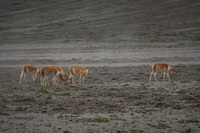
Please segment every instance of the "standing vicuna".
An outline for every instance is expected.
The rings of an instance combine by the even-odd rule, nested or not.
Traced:
[[[75,73],[79,74],[80,75],[79,80],[79,84],[81,84],[81,81],[84,85],[85,76],[88,74],[88,70],[83,66],[79,65],[73,65],[71,66],[70,66],[68,70],[69,70],[70,74],[70,78],[72,79],[72,83],[75,84],[74,77]]]
[[[169,74],[169,71],[173,71],[179,74],[182,72],[179,70],[177,70],[171,67],[169,64],[161,62],[156,62],[158,63],[154,63],[152,66],[152,73],[151,71],[149,80],[151,81],[152,77],[153,74],[154,76],[155,81],[157,81],[156,76],[158,67],[159,69],[163,69],[164,70],[163,77],[163,82],[165,79],[166,74],[167,76],[169,81],[171,81]]]
[[[26,64],[28,65],[24,65],[22,68],[20,78],[20,84],[21,82],[22,77],[24,74],[24,79],[27,84],[27,76],[28,72],[32,72],[33,74],[33,81],[34,83],[37,77],[38,72],[39,74],[39,68],[37,66],[33,65]]]

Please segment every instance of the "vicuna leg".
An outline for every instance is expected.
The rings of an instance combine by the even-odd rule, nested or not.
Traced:
[[[48,79],[48,75],[45,71],[44,81],[45,85],[49,85]]]
[[[53,80],[53,84],[54,86],[58,86],[59,85],[58,81],[58,77],[54,75]]]
[[[46,75],[46,85],[50,85],[48,79],[48,75]]]
[[[153,71],[150,73],[150,77],[149,80],[151,81],[152,80],[152,76],[154,72]]]
[[[33,72],[33,81],[35,84],[34,80],[35,78],[35,74]]]
[[[154,72],[154,78],[157,83],[157,77],[156,79],[157,72]]]
[[[24,79],[27,84],[27,73],[28,72],[24,71]]]
[[[55,84],[59,85],[59,78],[57,77],[55,77]]]
[[[165,81],[166,71],[167,70],[164,70],[163,77],[163,81]]]
[[[58,86],[59,85],[58,80],[58,79],[55,75],[55,86]]]
[[[59,79],[58,74],[55,78],[55,81],[57,82],[55,82],[58,87],[59,85]]]
[[[82,78],[83,86],[85,83],[84,84],[85,76],[82,76]]]
[[[35,72],[33,82],[35,82],[35,79],[36,81],[38,74],[37,76],[37,72],[36,74]]]
[[[74,79],[74,75],[70,76],[72,77],[72,83],[75,84],[76,84]]]
[[[41,85],[45,85],[45,72],[42,72],[41,75],[40,82],[41,80]]]
[[[171,81],[169,74],[169,72],[167,72],[167,76],[169,81]]]
[[[23,69],[21,72],[20,78],[20,82],[21,84],[21,80],[24,73]]]
[[[41,75],[40,79],[41,85],[44,85],[44,77]]]
[[[79,84],[81,84],[82,78],[82,74],[80,74],[79,80]]]
[[[53,86],[57,86],[56,83],[56,77],[54,75],[52,79],[53,83]]]

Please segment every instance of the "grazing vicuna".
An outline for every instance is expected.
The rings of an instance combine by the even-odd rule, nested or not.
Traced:
[[[63,82],[63,84],[66,84],[66,81],[67,79],[67,81],[72,84],[72,79],[68,77],[64,71],[60,66],[50,65],[48,66],[52,67],[56,67],[59,71],[60,72],[59,76],[60,78]],[[66,80],[64,80],[62,76],[64,76],[66,79]],[[58,83],[60,82],[58,81],[57,81]]]
[[[57,67],[53,66],[45,66],[46,67],[42,67],[40,70],[40,74],[41,78],[40,77],[41,85],[50,85],[48,81],[48,75],[53,75],[53,84],[54,86],[58,86],[57,80],[58,82],[58,77],[60,74],[59,69]]]
[[[74,77],[75,73],[79,74],[80,75],[79,80],[79,84],[81,84],[81,81],[84,85],[85,76],[88,74],[88,70],[83,66],[79,65],[73,65],[71,66],[70,66],[68,70],[69,70],[70,74],[70,78],[72,79],[72,83],[75,84]]]
[[[24,65],[22,68],[20,78],[20,84],[21,82],[22,77],[24,74],[24,79],[27,84],[27,76],[28,72],[34,73],[33,74],[33,81],[34,83],[37,77],[38,72],[39,74],[39,68],[37,66],[33,65],[26,64],[28,65]]]
[[[165,81],[165,76],[167,75],[169,81],[171,81],[169,74],[169,71],[173,71],[179,74],[182,72],[179,70],[177,70],[171,67],[169,64],[161,62],[156,62],[158,63],[154,63],[152,66],[152,73],[151,71],[149,80],[151,81],[152,77],[153,74],[154,76],[155,81],[157,81],[157,80],[156,76],[158,67],[159,69],[163,69],[164,70],[163,77],[163,81]]]

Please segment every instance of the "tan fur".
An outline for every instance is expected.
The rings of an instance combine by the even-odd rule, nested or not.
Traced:
[[[40,70],[41,77],[40,82],[41,80],[41,85],[50,85],[48,81],[48,75],[53,75],[53,84],[54,86],[58,86],[58,82],[56,81],[58,81],[58,77],[60,74],[60,72],[58,68],[54,66],[44,66],[46,67],[42,67]]]
[[[164,70],[163,77],[163,81],[165,81],[165,76],[167,75],[169,81],[171,81],[169,74],[169,71],[173,71],[179,74],[181,73],[180,70],[177,70],[171,67],[169,64],[161,62],[156,62],[158,63],[154,63],[152,66],[152,73],[151,71],[149,80],[151,81],[152,77],[153,74],[154,76],[155,81],[157,81],[156,77],[157,71],[158,68]]]
[[[72,80],[67,76],[63,69],[59,66],[50,65],[48,66],[57,67],[60,73],[59,76],[60,78],[63,82],[63,84],[66,84],[66,80],[68,80],[68,83],[69,81],[72,85]],[[62,79],[64,78],[61,76],[63,76],[67,79]]]
[[[79,74],[80,75],[79,80],[79,84],[81,84],[81,81],[84,85],[84,79],[87,74],[88,74],[88,70],[83,66],[79,65],[74,65],[70,66],[68,70],[69,70],[70,74],[70,78],[72,79],[72,83],[75,84],[74,77],[75,73]]]
[[[24,79],[27,84],[27,76],[28,72],[34,73],[33,74],[33,81],[34,83],[37,77],[38,72],[39,74],[39,68],[37,66],[28,64],[26,66],[25,64],[22,68],[20,78],[20,84],[21,82],[22,77],[24,74]]]

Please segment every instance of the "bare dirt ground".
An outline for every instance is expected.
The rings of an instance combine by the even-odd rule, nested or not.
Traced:
[[[92,42],[88,43],[84,43],[52,44],[33,45],[27,44],[1,45],[0,94],[0,131],[5,133],[30,132],[59,132],[63,133],[76,132],[98,132],[102,133],[107,132],[119,133],[124,132],[132,133],[151,132],[175,132],[179,133],[194,132],[198,133],[200,130],[199,122],[200,122],[200,67],[199,55],[200,49],[198,45],[179,47],[164,44],[156,46],[157,45],[117,44]],[[31,82],[32,75],[29,75],[29,83],[25,83],[19,84],[20,69],[23,64],[34,64],[40,67],[51,64],[62,66],[68,76],[67,67],[73,64],[80,64],[84,65],[88,68],[89,72],[86,78],[86,85],[61,85],[57,87],[51,86],[40,86],[39,77],[36,83]],[[172,82],[161,82],[163,72],[159,71],[158,76],[159,82],[149,81],[149,75],[151,71],[151,64],[156,61],[162,61],[169,62],[175,68],[180,69],[183,73],[179,76],[171,71],[171,76]]]
[[[163,132],[170,133],[200,133],[200,128],[200,37],[200,4],[199,0],[168,0],[164,1],[152,0],[50,0],[0,0],[0,132],[7,133],[56,133],[143,133],[159,133]],[[40,86],[39,77],[35,83],[31,82],[31,75],[29,75],[28,83],[19,84],[19,78],[21,71],[21,67],[25,64],[33,64],[41,67],[47,65],[58,65],[62,67],[69,76],[67,68],[71,65],[78,64],[86,66],[90,72],[86,78],[86,85],[61,85],[57,87],[51,86]],[[161,82],[162,78],[162,72],[157,73],[159,82],[149,81],[149,75],[151,71],[151,64],[155,62],[166,62],[183,73],[179,76],[171,71],[171,76],[172,82]]]

